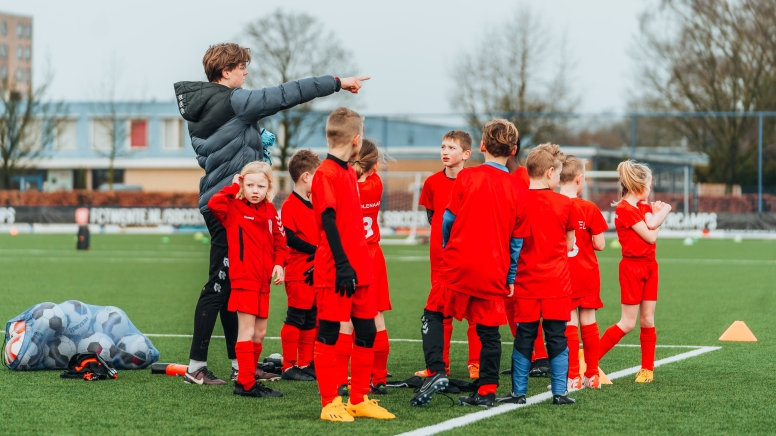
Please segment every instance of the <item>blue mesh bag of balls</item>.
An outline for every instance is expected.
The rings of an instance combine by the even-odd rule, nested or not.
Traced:
[[[76,300],[71,300],[58,304],[47,302],[37,304],[6,323],[3,361],[4,365],[14,370],[67,369],[70,358],[78,353],[95,352],[119,369],[143,369],[158,361],[159,353],[150,340],[134,326],[125,312],[115,306],[101,306],[89,305]]]

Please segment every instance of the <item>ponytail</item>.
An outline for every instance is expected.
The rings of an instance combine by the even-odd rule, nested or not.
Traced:
[[[639,194],[643,192],[647,188],[652,176],[651,170],[646,164],[638,163],[632,160],[627,160],[620,163],[617,168],[621,189],[618,200],[611,205],[616,206],[628,193]]]
[[[379,163],[385,164],[386,156],[379,149],[374,141],[364,138],[362,141],[362,145],[357,157],[349,162],[356,172],[359,178],[365,173],[369,171]]]

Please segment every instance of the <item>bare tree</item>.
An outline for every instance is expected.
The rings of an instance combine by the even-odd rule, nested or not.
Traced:
[[[776,4],[771,0],[664,0],[642,14],[638,56],[640,63],[639,89],[643,90],[640,103],[651,110],[702,112],[735,112],[742,115],[756,111],[772,110],[776,105],[776,40],[773,36],[776,25]],[[736,115],[722,117],[670,119],[670,126],[679,131],[691,147],[709,154],[709,167],[698,175],[708,181],[723,182],[729,186],[736,183],[751,183],[756,176],[757,119]],[[773,144],[773,122],[768,122],[768,143]]]
[[[517,125],[524,144],[531,138],[533,143],[541,143],[559,131],[563,123],[562,119],[543,117],[540,113],[555,112],[572,112],[577,103],[568,83],[573,67],[566,50],[565,38],[553,39],[553,34],[542,22],[541,18],[528,8],[519,8],[513,12],[512,17],[487,31],[472,52],[460,54],[453,68],[452,76],[455,86],[451,99],[452,106],[467,113],[472,127],[479,127],[492,117],[506,117]],[[530,116],[520,116],[519,113],[537,113]]]
[[[350,75],[355,69],[351,61],[351,53],[344,49],[341,43],[331,31],[327,31],[319,20],[306,13],[285,12],[279,8],[270,14],[247,25],[244,32],[244,38],[252,51],[253,62],[247,80],[249,86],[256,88],[271,86],[302,78],[330,74],[338,74],[344,77]],[[318,131],[326,119],[326,110],[337,106],[340,101],[336,96],[323,99],[316,99],[263,120],[268,129],[277,134],[277,152],[280,169],[286,171],[288,161],[296,147]]]
[[[52,78],[48,73],[37,88],[29,87],[26,93],[16,91],[16,84],[10,75],[4,80],[0,89],[0,189],[10,189],[13,176],[31,167],[40,159],[46,157],[46,152],[52,147],[59,125],[63,120],[65,113],[64,103],[46,100],[46,94]]]

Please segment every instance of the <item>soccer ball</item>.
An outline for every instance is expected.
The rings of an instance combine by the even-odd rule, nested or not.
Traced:
[[[82,336],[88,332],[92,318],[92,314],[90,308],[85,304],[76,300],[69,300],[59,305],[67,317],[67,323],[65,329],[65,334],[71,336]]]
[[[129,327],[128,319],[125,313],[119,308],[111,306],[105,306],[96,312],[94,316],[93,331],[97,333],[103,333],[109,336],[113,341],[117,341],[123,337],[128,333]]]
[[[45,344],[43,348],[43,367],[49,369],[64,369],[68,368],[70,358],[76,354],[77,350],[76,344],[72,340],[65,336],[62,336],[51,341]]]
[[[52,302],[41,303],[34,307],[32,314],[32,331],[40,334],[43,343],[51,339],[64,333],[66,322],[66,316],[60,307]]]
[[[140,369],[144,368],[150,364],[152,360],[152,346],[146,337],[140,334],[133,334],[123,337],[117,344],[117,353],[116,364],[120,367],[126,369]]]
[[[26,327],[26,322],[22,320],[20,320],[15,322],[11,325],[9,333],[9,337],[12,338],[19,335],[23,335],[25,331]]]
[[[24,333],[11,338],[6,345],[4,351],[4,356],[6,364],[9,365],[13,363],[17,358],[24,340]]]
[[[43,354],[43,346],[39,336],[35,334],[31,339],[19,363],[17,369],[24,370],[33,370],[38,368],[42,362]]]
[[[116,354],[116,348],[112,339],[107,335],[103,333],[90,333],[78,342],[77,353],[84,353],[93,352],[99,355],[108,362],[112,361]]]

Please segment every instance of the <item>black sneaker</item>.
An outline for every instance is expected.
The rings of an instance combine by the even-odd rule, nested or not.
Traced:
[[[315,381],[315,379],[305,372],[299,368],[294,366],[288,369],[282,373],[281,378],[282,380],[297,381]]]
[[[413,406],[421,406],[429,403],[432,399],[434,393],[446,389],[449,384],[449,380],[444,372],[445,371],[438,371],[434,376],[428,377],[425,379],[421,387],[413,397],[409,403]]]
[[[183,381],[188,384],[209,385],[225,385],[228,383],[218,378],[205,366],[192,373],[186,372]]]
[[[495,394],[488,394],[483,397],[479,393],[475,392],[469,395],[459,397],[459,405],[466,406],[470,406],[493,407],[496,402],[496,398]]]
[[[282,392],[265,387],[261,382],[256,382],[254,386],[250,390],[245,390],[239,383],[235,383],[235,387],[233,393],[236,395],[261,398],[264,397],[281,397],[283,396]]]
[[[341,397],[345,397],[349,396],[349,391],[348,386],[346,383],[338,388],[338,395]]]
[[[510,366],[510,368],[503,370],[499,373],[502,375],[511,375],[512,373],[512,369]]]
[[[526,395],[516,395],[511,392],[506,396],[502,397],[496,397],[496,402],[500,403],[511,404],[526,404]]]
[[[576,400],[570,397],[566,394],[562,394],[564,395],[553,395],[553,404],[556,405],[562,405],[575,404]]]
[[[542,377],[549,376],[550,372],[550,366],[549,359],[545,358],[535,360],[531,365],[531,368],[529,372],[529,376],[534,377]]]
[[[300,367],[301,370],[314,379],[317,379],[316,371],[315,370],[314,363],[309,364],[311,365],[301,368]]]
[[[371,394],[380,395],[387,395],[388,391],[387,387],[385,383],[378,383],[376,386],[371,384],[370,385],[370,392]]]

